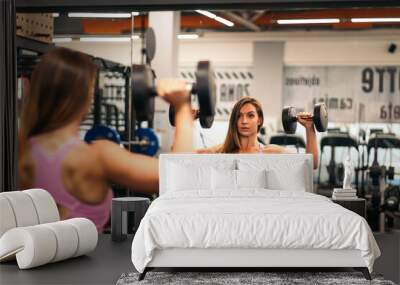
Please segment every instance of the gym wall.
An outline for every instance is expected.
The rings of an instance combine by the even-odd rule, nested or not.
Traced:
[[[400,32],[393,30],[372,30],[359,32],[355,31],[337,32],[328,31],[292,32],[235,33],[207,33],[195,40],[179,40],[179,75],[183,77],[193,71],[198,60],[209,59],[214,65],[216,72],[220,71],[224,78],[217,78],[218,88],[221,95],[221,85],[225,83],[225,88],[229,88],[235,92],[240,85],[250,84],[249,95],[259,98],[263,104],[266,114],[267,142],[270,134],[281,129],[280,115],[283,104],[287,103],[283,94],[285,90],[283,85],[285,72],[292,68],[309,67],[339,67],[343,68],[373,66],[400,66],[400,53],[389,53],[387,49],[390,43],[400,44]],[[72,42],[59,44],[68,47],[125,64],[130,64],[131,59],[130,54],[131,48],[130,43],[93,43]],[[213,127],[208,130],[198,128],[200,132],[196,132],[196,143],[198,147],[220,143],[224,138],[226,132],[228,115],[217,114]],[[283,74],[282,81],[271,80],[266,88],[252,88],[257,81],[257,77],[252,79],[237,78],[224,76],[233,72],[256,73],[255,69],[265,73],[259,77],[268,77],[268,73],[273,74],[281,66]],[[272,51],[267,49],[264,53],[255,54],[255,46],[261,42],[274,43],[277,54],[281,56],[275,65],[257,66],[262,59],[258,58]],[[233,94],[231,101],[218,99],[217,107],[222,110],[231,108],[236,99],[237,94]],[[133,62],[140,62],[140,41],[133,41],[132,54]],[[346,126],[356,137],[358,133],[358,126],[352,124],[347,121]],[[400,133],[399,124],[393,124],[390,130],[396,133]],[[368,124],[374,127],[382,127],[387,130],[386,124]],[[333,127],[343,125],[332,121],[328,127]],[[155,128],[157,132],[157,112],[156,110]],[[298,134],[302,135],[303,129],[298,127]],[[354,98],[353,94],[347,95]],[[394,161],[400,161],[397,157]],[[272,104],[273,108],[269,109]]]

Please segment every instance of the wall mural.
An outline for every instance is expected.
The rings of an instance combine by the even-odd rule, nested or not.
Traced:
[[[314,103],[325,102],[329,110],[329,117],[331,122],[346,123],[362,122],[369,123],[400,123],[400,66],[364,66],[360,67],[350,66],[304,67],[288,66],[284,68],[283,105],[289,105],[296,106],[299,111],[306,110],[312,110]],[[250,96],[251,85],[254,79],[252,67],[220,67],[216,66],[215,72],[217,87],[217,109],[216,120],[228,120],[232,108],[235,102],[243,96]],[[179,69],[180,77],[191,83],[195,80],[195,66],[184,66]]]
[[[253,79],[252,67],[214,67],[217,90],[217,104],[215,120],[228,120],[233,106],[237,101],[239,99],[244,96],[250,96],[250,89]],[[189,82],[195,82],[195,66],[189,67],[181,67],[179,70],[180,77]],[[193,100],[195,105],[197,100]]]
[[[332,122],[341,122],[346,123],[357,122],[380,123],[400,123],[400,66],[394,66],[332,67],[293,67],[289,66],[284,68],[284,76],[283,99],[284,105],[288,105],[297,106],[299,110],[311,110],[314,103],[321,102],[325,102],[329,110],[329,120]]]

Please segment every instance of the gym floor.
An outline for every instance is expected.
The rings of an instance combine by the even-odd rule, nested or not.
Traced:
[[[19,270],[15,261],[5,263],[0,265],[0,279],[2,285],[15,284],[82,284],[115,284],[122,273],[131,272],[135,270],[130,259],[131,245],[133,236],[129,236],[124,242],[117,243],[111,241],[111,235],[99,235],[98,245],[94,251],[87,255],[31,269],[25,270]]]
[[[124,242],[112,242],[110,234],[99,235],[99,240],[96,250],[87,255],[27,270],[19,270],[15,261],[1,264],[0,267],[1,284],[4,285],[30,284],[34,285],[45,284],[115,284],[122,273],[134,272],[135,270],[132,264],[130,255],[133,236],[131,234]],[[375,233],[374,235],[383,255],[376,261],[374,267],[374,273],[382,274],[386,280],[391,280],[397,284],[400,284],[400,231],[394,231],[390,233]]]

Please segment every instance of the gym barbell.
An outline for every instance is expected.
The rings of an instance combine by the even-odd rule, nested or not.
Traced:
[[[87,143],[91,143],[96,140],[100,140],[104,139],[109,140],[117,144],[127,146],[131,145],[134,152],[152,156],[156,154],[159,148],[159,141],[157,136],[153,130],[149,128],[138,128],[135,132],[135,140],[130,141],[126,142],[121,140],[119,133],[114,129],[104,125],[99,124],[87,131],[85,135],[84,139]]]
[[[327,109],[324,103],[319,103],[314,106],[314,111],[313,115],[304,119],[308,119],[313,120],[315,126],[318,132],[325,132],[327,128],[328,120],[328,116]],[[285,133],[292,134],[296,132],[298,117],[295,107],[288,106],[283,108],[282,113],[282,122]]]
[[[197,95],[199,106],[199,116],[205,125],[209,125],[211,127],[213,120],[209,118],[215,116],[216,94],[216,87],[213,68],[209,61],[199,61],[197,65],[196,76],[196,82],[192,84],[188,84],[187,87],[188,92]],[[136,111],[136,117],[138,121],[149,120],[149,113],[154,107],[154,98],[157,94],[155,83],[155,77],[153,71],[149,65],[132,65],[132,90],[134,107]]]

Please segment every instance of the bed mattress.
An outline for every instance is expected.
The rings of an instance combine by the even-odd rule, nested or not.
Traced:
[[[193,191],[187,191],[166,193],[153,202],[141,222],[132,244],[132,261],[136,269],[141,273],[153,258],[155,250],[178,248],[205,249],[218,249],[225,248],[238,249],[242,248],[251,249],[306,249],[359,250],[366,266],[372,272],[374,260],[380,255],[380,251],[365,219],[322,196],[311,193],[296,191],[285,191],[261,189],[247,189],[239,191],[231,191],[227,190],[216,193],[209,193]]]

